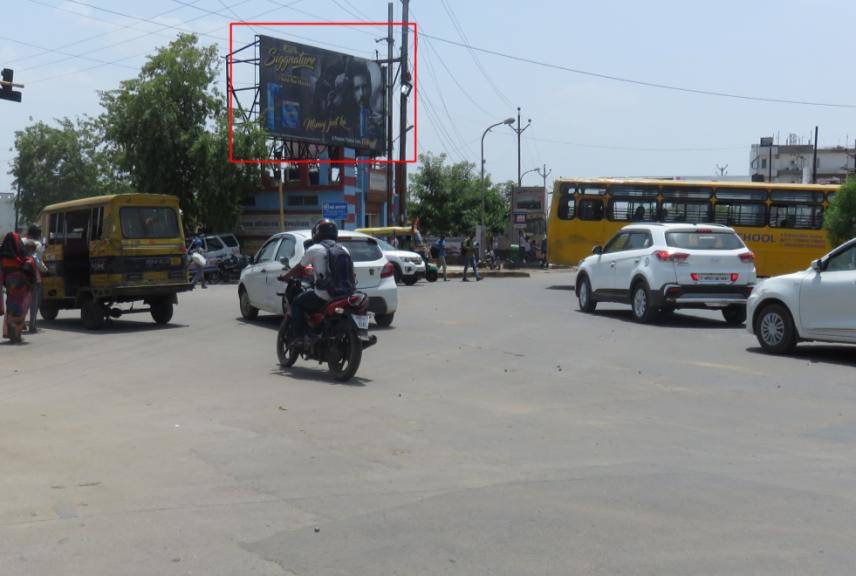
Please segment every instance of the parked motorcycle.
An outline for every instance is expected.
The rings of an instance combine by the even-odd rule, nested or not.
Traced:
[[[239,281],[241,272],[248,264],[248,258],[242,255],[238,256],[233,254],[221,259],[217,264],[217,271],[213,273],[212,283],[224,282],[229,283],[236,283]]]
[[[300,356],[305,360],[315,360],[321,363],[326,362],[332,375],[339,381],[347,381],[355,375],[360,364],[363,350],[377,343],[377,336],[368,334],[368,298],[364,293],[358,292],[348,297],[330,300],[320,312],[309,315],[306,322],[308,338],[302,342],[289,344],[288,337],[291,319],[291,303],[304,291],[312,289],[311,282],[306,278],[293,277],[287,281],[285,292],[282,292],[284,316],[277,335],[277,354],[280,365],[287,368],[293,365]]]

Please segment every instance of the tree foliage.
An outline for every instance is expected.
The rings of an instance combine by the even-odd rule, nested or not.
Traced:
[[[117,175],[110,174],[109,161],[101,144],[102,139],[96,123],[88,119],[73,121],[67,118],[56,120],[56,127],[42,122],[37,122],[15,133],[15,149],[17,153],[13,159],[11,173],[14,178],[18,193],[16,202],[24,221],[35,221],[40,211],[47,205],[76,198],[123,191],[127,189],[127,184]]]
[[[214,85],[220,71],[216,45],[200,48],[196,35],[180,34],[178,38],[149,57],[136,78],[121,82],[119,89],[101,93],[101,102],[105,110],[103,120],[106,138],[111,144],[120,168],[128,173],[135,189],[140,192],[178,195],[185,217],[193,219],[198,215],[197,197],[209,178],[205,173],[206,166],[198,162],[209,142],[209,128],[223,108],[223,99]]]
[[[856,178],[851,178],[839,188],[825,213],[823,225],[829,241],[832,246],[836,246],[856,236]]]
[[[410,180],[410,189],[412,216],[419,219],[421,228],[425,231],[436,234],[462,235],[473,231],[481,221],[482,191],[480,176],[473,163],[463,162],[447,165],[445,154],[435,155],[430,153],[420,155],[420,166]],[[501,232],[508,220],[508,206],[505,185],[493,185],[486,176],[484,194],[485,222],[488,229],[494,232]]]

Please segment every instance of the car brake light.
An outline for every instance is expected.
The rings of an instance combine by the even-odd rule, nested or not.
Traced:
[[[755,258],[755,256],[753,252],[749,251],[748,252],[744,252],[739,254],[739,257],[742,262],[754,262]]]
[[[395,269],[392,263],[388,262],[383,266],[380,276],[382,278],[386,278],[394,276]]]
[[[696,273],[691,273],[690,275],[692,280],[694,281],[698,281],[699,279],[699,275]]]
[[[654,252],[654,254],[658,260],[665,262],[666,261],[678,261],[682,262],[687,260],[690,254],[677,252],[673,253],[666,250],[658,250]]]
[[[738,280],[739,276],[739,274],[737,273],[731,273],[730,278],[731,276],[731,282],[735,282]]]

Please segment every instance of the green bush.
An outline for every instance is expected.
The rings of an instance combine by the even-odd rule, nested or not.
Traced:
[[[856,237],[856,178],[851,178],[841,186],[830,203],[824,217],[823,226],[831,246],[837,246],[850,239]]]

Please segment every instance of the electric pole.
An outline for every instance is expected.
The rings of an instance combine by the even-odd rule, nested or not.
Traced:
[[[531,118],[527,120],[527,125],[521,128],[521,117],[520,113],[521,109],[519,106],[517,109],[517,127],[512,129],[517,133],[517,156],[518,160],[517,165],[517,176],[518,174],[517,183],[518,190],[522,185],[521,181],[522,177],[521,172],[521,135],[531,124]]]
[[[412,87],[410,83],[410,74],[408,70],[408,49],[409,31],[408,18],[409,0],[402,0],[402,42],[400,56],[400,84],[401,88],[400,103],[399,150],[399,162],[396,166],[397,170],[396,187],[399,203],[399,224],[405,224],[407,215],[407,167],[406,163],[407,157],[406,147],[407,113],[408,96]]]
[[[818,126],[816,126],[815,129],[814,143],[813,152],[812,180],[813,184],[817,182],[817,162],[818,140]]]
[[[390,227],[394,222],[393,191],[393,166],[392,161],[394,156],[393,147],[393,91],[394,87],[393,66],[393,48],[394,42],[392,21],[394,17],[393,3],[391,0],[388,4],[388,32],[386,41],[388,46],[387,57],[387,157],[386,175],[387,203],[386,225]]]

